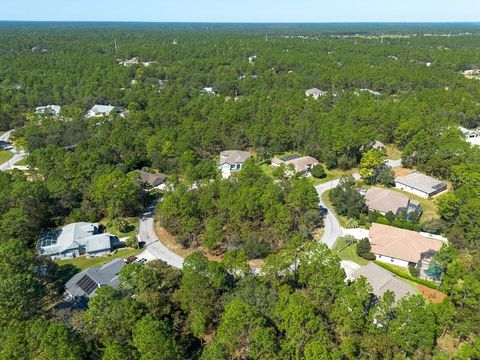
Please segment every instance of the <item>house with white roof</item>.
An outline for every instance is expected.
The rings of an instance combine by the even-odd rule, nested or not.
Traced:
[[[316,100],[320,97],[324,96],[328,93],[325,91],[321,90],[317,88],[313,88],[305,91],[305,96],[308,97],[312,97]]]
[[[110,105],[102,105],[96,104],[86,113],[86,118],[98,117],[102,117],[110,115],[114,113],[119,113],[117,114],[123,115],[122,113],[123,109],[120,107],[118,107]]]
[[[278,167],[283,164],[286,166],[292,166],[295,172],[301,174],[305,174],[309,173],[314,166],[319,164],[318,160],[310,156],[290,155],[292,156],[281,157],[283,158],[274,157],[271,162],[271,166]]]
[[[202,90],[202,94],[215,95],[216,93],[213,87],[204,87]]]
[[[409,175],[395,178],[395,187],[399,189],[403,190],[424,198],[428,198],[443,192],[447,190],[448,188],[446,184],[440,180],[434,178],[417,172],[415,172]]]
[[[61,106],[59,105],[48,105],[44,106],[36,107],[36,109],[35,113],[40,116],[45,115],[59,116],[61,111]]]
[[[119,245],[119,241],[117,237],[108,233],[103,233],[100,231],[99,224],[95,223],[78,222],[66,225],[62,228],[47,232],[41,235],[38,244],[38,254],[41,256],[48,256],[54,259],[65,259],[74,258],[83,255],[87,255],[91,257],[106,255],[116,249]]]

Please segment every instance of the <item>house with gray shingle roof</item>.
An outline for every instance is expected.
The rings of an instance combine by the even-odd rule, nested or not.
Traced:
[[[119,273],[126,264],[123,259],[119,258],[120,259],[115,259],[106,264],[99,266],[89,268],[73,276],[65,285],[65,290],[68,298],[80,298],[84,297],[89,298],[93,296],[98,288],[102,286],[110,286],[114,288],[118,287],[120,283],[118,277]]]
[[[349,278],[354,279],[358,279],[361,277],[365,277],[372,287],[372,293],[377,297],[381,297],[388,291],[392,291],[395,295],[396,302],[403,297],[409,295],[413,295],[417,293],[412,287],[403,281],[399,280],[394,274],[379,266],[371,262],[365,266],[363,266],[351,274]]]
[[[85,255],[92,257],[105,255],[117,248],[119,241],[117,237],[108,233],[103,233],[100,231],[99,224],[95,223],[78,222],[66,225],[65,227],[44,233],[40,237],[38,247],[38,254],[41,256],[48,256],[54,259],[67,259]]]
[[[230,177],[232,171],[238,171],[242,168],[244,163],[247,159],[251,157],[250,152],[237,150],[227,150],[220,153],[219,168],[221,171],[224,178]]]

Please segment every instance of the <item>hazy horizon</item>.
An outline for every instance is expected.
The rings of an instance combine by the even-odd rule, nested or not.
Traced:
[[[341,0],[334,3],[311,0],[247,0],[228,4],[219,0],[164,0],[160,2],[153,0],[139,0],[135,2],[124,0],[85,0],[81,2],[73,2],[65,0],[19,0],[13,1],[5,0],[0,6],[1,21],[110,22],[147,22],[170,23],[465,23],[480,22],[480,2],[476,0],[459,0],[455,2],[448,0],[406,0],[402,1],[366,0],[361,2],[354,0]]]

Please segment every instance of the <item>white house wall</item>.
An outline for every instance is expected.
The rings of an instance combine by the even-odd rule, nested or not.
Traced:
[[[413,188],[399,183],[395,183],[395,187],[397,188],[408,192],[423,198],[427,199],[429,196],[428,194]]]
[[[394,258],[383,255],[377,254],[375,254],[377,260],[385,263],[388,264],[400,266],[406,268],[408,268],[409,262],[407,261]]]

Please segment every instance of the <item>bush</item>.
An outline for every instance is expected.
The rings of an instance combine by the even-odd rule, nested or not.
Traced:
[[[368,252],[364,254],[363,255],[362,257],[367,260],[374,261],[372,260],[376,260],[376,256],[372,252]]]
[[[446,226],[445,221],[444,221],[440,219],[434,219],[426,221],[420,226],[422,226],[422,230],[425,232],[436,234],[441,234]]]
[[[357,255],[361,257],[365,257],[365,255],[370,253],[371,255],[370,249],[371,251],[371,246],[370,242],[368,238],[361,239],[363,240],[358,241],[356,251]],[[372,260],[374,259],[369,259]]]
[[[133,236],[126,239],[125,244],[126,246],[131,248],[138,249],[139,247],[138,241],[136,237],[137,236]]]
[[[410,275],[414,277],[418,277],[418,271],[416,267],[416,266],[409,265],[408,268]]]
[[[126,220],[122,218],[117,218],[112,221],[112,226],[117,230],[122,233],[127,233],[133,230],[133,226]]]
[[[313,167],[311,170],[311,175],[316,178],[321,179],[326,178],[327,175],[323,166],[324,165],[318,164],[314,166]]]

